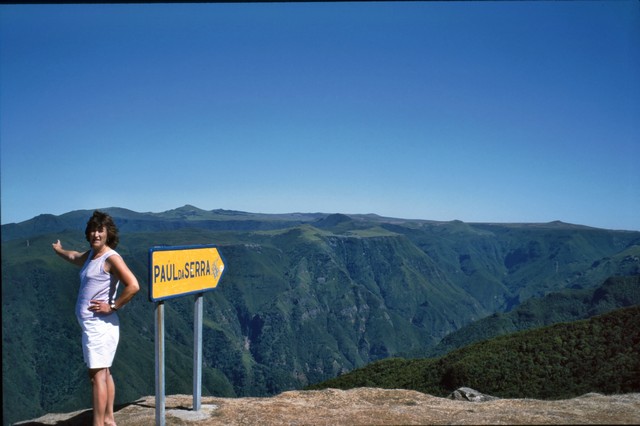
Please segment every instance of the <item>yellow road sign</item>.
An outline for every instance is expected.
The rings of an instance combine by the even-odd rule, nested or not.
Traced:
[[[224,263],[218,249],[212,245],[197,245],[199,246],[155,247],[149,250],[149,282],[150,288],[149,299],[154,302],[175,297],[207,291],[215,289],[224,271]]]

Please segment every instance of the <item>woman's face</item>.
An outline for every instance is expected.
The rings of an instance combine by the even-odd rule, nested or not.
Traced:
[[[107,245],[107,231],[106,227],[100,227],[90,231],[89,236],[89,240],[91,247],[95,250],[99,250]]]

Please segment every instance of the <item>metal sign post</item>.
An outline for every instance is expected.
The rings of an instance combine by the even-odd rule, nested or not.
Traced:
[[[202,339],[203,317],[203,294],[202,293],[195,295],[194,306],[194,355],[193,378],[193,411],[199,411],[201,407],[201,395],[202,373]]]
[[[165,388],[164,365],[165,367],[164,356],[165,352],[164,347],[164,302],[162,301],[156,303],[155,314],[155,328],[156,332],[155,337],[155,385],[156,393],[155,397],[156,405],[156,426],[165,426]]]
[[[155,247],[149,250],[149,300],[156,303],[155,322],[156,333],[155,342],[156,418],[156,426],[165,426],[165,390],[164,307],[164,300],[191,294],[195,294],[194,307],[194,355],[193,378],[193,410],[198,412],[201,408],[202,362],[203,296],[203,292],[215,289],[224,271],[224,263],[220,254],[215,246],[211,245],[199,245],[201,246]]]

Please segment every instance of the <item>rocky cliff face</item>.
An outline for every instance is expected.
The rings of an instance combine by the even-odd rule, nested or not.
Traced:
[[[286,425],[303,424],[307,425],[364,424],[372,425],[421,424],[640,424],[640,393],[607,396],[592,393],[573,399],[553,401],[526,399],[475,398],[480,393],[467,389],[461,389],[459,393],[474,395],[473,401],[441,398],[414,391],[358,388],[346,391],[333,389],[317,391],[289,391],[270,398],[232,398],[202,397],[202,409],[195,413],[192,409],[192,396],[176,395],[166,397],[166,425],[198,425],[203,426],[226,425]],[[155,423],[155,397],[146,397],[129,404],[118,407],[115,417],[119,426],[147,426]],[[67,414],[50,414],[35,420],[19,423],[23,426],[58,425],[83,426],[91,422],[91,409]]]

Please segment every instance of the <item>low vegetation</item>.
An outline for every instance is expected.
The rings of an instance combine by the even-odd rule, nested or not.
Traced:
[[[379,361],[336,378],[309,387],[308,389],[372,387],[391,389],[398,388],[415,390],[438,396],[445,396],[461,386],[471,387],[484,393],[501,397],[556,399],[576,396],[591,392],[610,394],[640,392],[640,306],[634,306],[589,319],[570,323],[563,323],[537,329],[520,332],[474,344],[452,352],[440,358],[416,359],[389,359]]]

